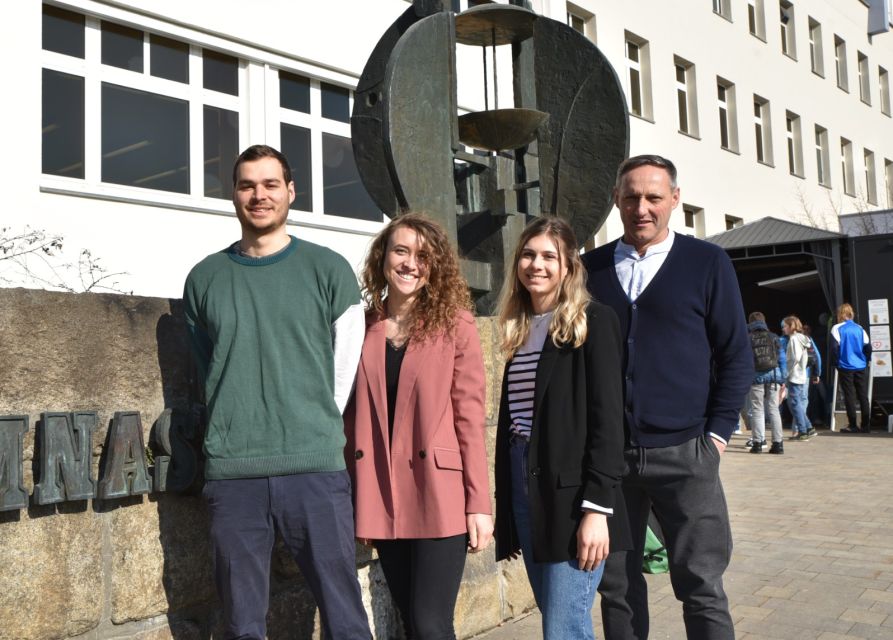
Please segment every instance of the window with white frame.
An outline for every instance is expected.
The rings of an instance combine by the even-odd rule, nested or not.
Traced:
[[[735,85],[717,76],[717,100],[719,119],[720,144],[722,148],[734,152],[738,152],[738,137],[735,92]]]
[[[815,145],[817,172],[817,179],[819,184],[827,187],[831,187],[829,141],[827,129],[815,124]]]
[[[794,18],[794,7],[792,3],[787,0],[780,0],[779,6],[780,14],[780,27],[782,51],[786,56],[796,59],[795,21]]]
[[[874,153],[868,149],[863,149],[863,163],[865,175],[865,185],[866,187],[865,196],[868,202],[873,205],[878,205],[878,200],[877,187],[876,185],[877,179]]]
[[[743,220],[742,218],[730,215],[725,215],[724,219],[725,221],[725,226],[726,230],[731,230],[739,227],[743,225]]]
[[[824,77],[823,47],[822,44],[822,29],[821,24],[809,16],[808,23],[809,43],[811,70],[818,75]]]
[[[882,67],[878,68],[880,110],[884,115],[891,116],[891,104],[890,83],[887,70]]]
[[[682,207],[684,219],[685,233],[694,237],[701,238],[705,237],[705,216],[704,209],[690,204],[683,203]]]
[[[630,113],[646,119],[652,119],[650,61],[649,46],[647,41],[629,32],[625,32],[626,58],[628,74],[629,102]]]
[[[377,221],[383,218],[360,184],[350,147],[349,121],[351,90],[316,79],[282,72],[285,84],[272,91],[248,92],[249,77],[269,87],[281,70],[222,49],[217,38],[214,49],[200,41],[204,36],[180,27],[160,25],[180,35],[157,33],[158,21],[150,21],[154,28],[139,28],[140,16],[136,15],[126,24],[45,4],[43,8],[42,97],[42,187],[103,197],[212,210],[227,210],[232,191],[231,165],[246,143],[249,114],[266,134],[266,142],[285,151],[293,166],[297,195],[293,209]]]
[[[836,73],[837,86],[844,91],[848,91],[847,59],[846,44],[843,39],[835,34],[834,39],[835,65]]]
[[[748,26],[750,34],[764,41],[766,38],[764,0],[748,0]]]
[[[695,68],[693,64],[676,56],[674,62],[679,130],[682,133],[696,137],[698,133],[698,123]]]
[[[754,94],[753,105],[756,150],[756,156],[758,162],[772,166],[773,162],[770,111],[769,101]]]
[[[857,64],[860,98],[866,104],[871,105],[870,90],[870,73],[868,57],[860,51],[857,51]]]
[[[713,12],[719,15],[727,20],[731,21],[731,0],[712,0]]]
[[[799,177],[803,177],[803,156],[801,130],[801,121],[798,115],[786,110],[786,131],[787,151],[789,170],[791,174]]]
[[[853,146],[851,141],[841,137],[840,142],[840,147],[841,165],[843,184],[843,189],[846,194],[851,196],[855,196],[854,168],[853,163]]]
[[[593,42],[597,42],[596,23],[595,15],[572,3],[567,3],[567,25],[585,36]]]
[[[887,208],[893,209],[893,161],[885,158],[885,188],[887,200]]]

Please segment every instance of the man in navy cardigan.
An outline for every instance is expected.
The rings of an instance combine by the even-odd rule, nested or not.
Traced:
[[[730,260],[720,247],[670,231],[668,219],[680,200],[674,164],[661,156],[645,155],[628,159],[619,167],[613,196],[624,226],[624,237],[584,255],[590,291],[597,300],[612,307],[620,318],[624,341],[624,404],[626,443],[623,489],[634,540],[634,550],[610,554],[600,588],[605,637],[611,640],[648,638],[647,586],[641,568],[647,518],[652,506],[665,535],[668,549],[671,583],[681,603],[688,637],[699,640],[730,639],[735,635],[721,578],[731,558],[732,542],[728,512],[719,474],[720,457],[738,423],[738,416],[753,376],[753,360],[738,283]]]

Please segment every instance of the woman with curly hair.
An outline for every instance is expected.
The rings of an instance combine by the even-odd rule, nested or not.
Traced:
[[[392,220],[372,241],[361,277],[367,305],[367,328],[354,396],[345,414],[347,441],[346,456],[353,480],[357,538],[374,546],[409,639],[454,638],[453,614],[467,551],[479,552],[489,544],[493,532],[485,441],[484,372],[480,343],[471,309],[471,298],[444,229],[422,214],[408,213]]]
[[[508,358],[505,370],[496,443],[496,559],[514,558],[521,551],[534,596],[542,614],[542,634],[546,640],[594,638],[591,610],[609,550],[629,549],[630,537],[620,483],[623,464],[623,427],[621,373],[621,343],[619,321],[611,308],[591,300],[585,286],[585,273],[572,229],[559,217],[541,217],[529,224],[520,236],[512,264],[507,265],[499,311],[503,348]]]

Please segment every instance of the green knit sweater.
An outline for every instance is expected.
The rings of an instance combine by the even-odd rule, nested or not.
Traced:
[[[344,438],[342,418],[334,400],[333,322],[349,307],[361,301],[356,277],[346,261],[329,249],[292,237],[289,245],[279,253],[260,259],[241,256],[230,248],[211,255],[194,267],[187,278],[184,293],[185,314],[200,375],[204,381],[209,420],[204,440],[205,472],[207,479],[262,477],[344,469]]]

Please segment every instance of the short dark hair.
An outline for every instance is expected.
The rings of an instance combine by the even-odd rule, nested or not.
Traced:
[[[615,189],[619,188],[622,177],[627,173],[642,166],[653,166],[664,169],[668,174],[670,181],[670,185],[672,189],[677,189],[677,170],[674,164],[670,160],[655,154],[643,154],[628,158],[622,162],[618,168],[615,181]]]
[[[763,313],[759,311],[754,311],[749,314],[748,318],[748,322],[752,323],[753,322],[765,322],[766,319]]]
[[[291,183],[293,180],[291,169],[288,160],[285,155],[276,149],[267,145],[261,145],[253,145],[244,150],[237,158],[233,167],[233,185],[235,186],[237,178],[238,168],[242,163],[256,161],[263,158],[272,157],[279,161],[280,165],[282,166],[283,174],[286,184]]]

